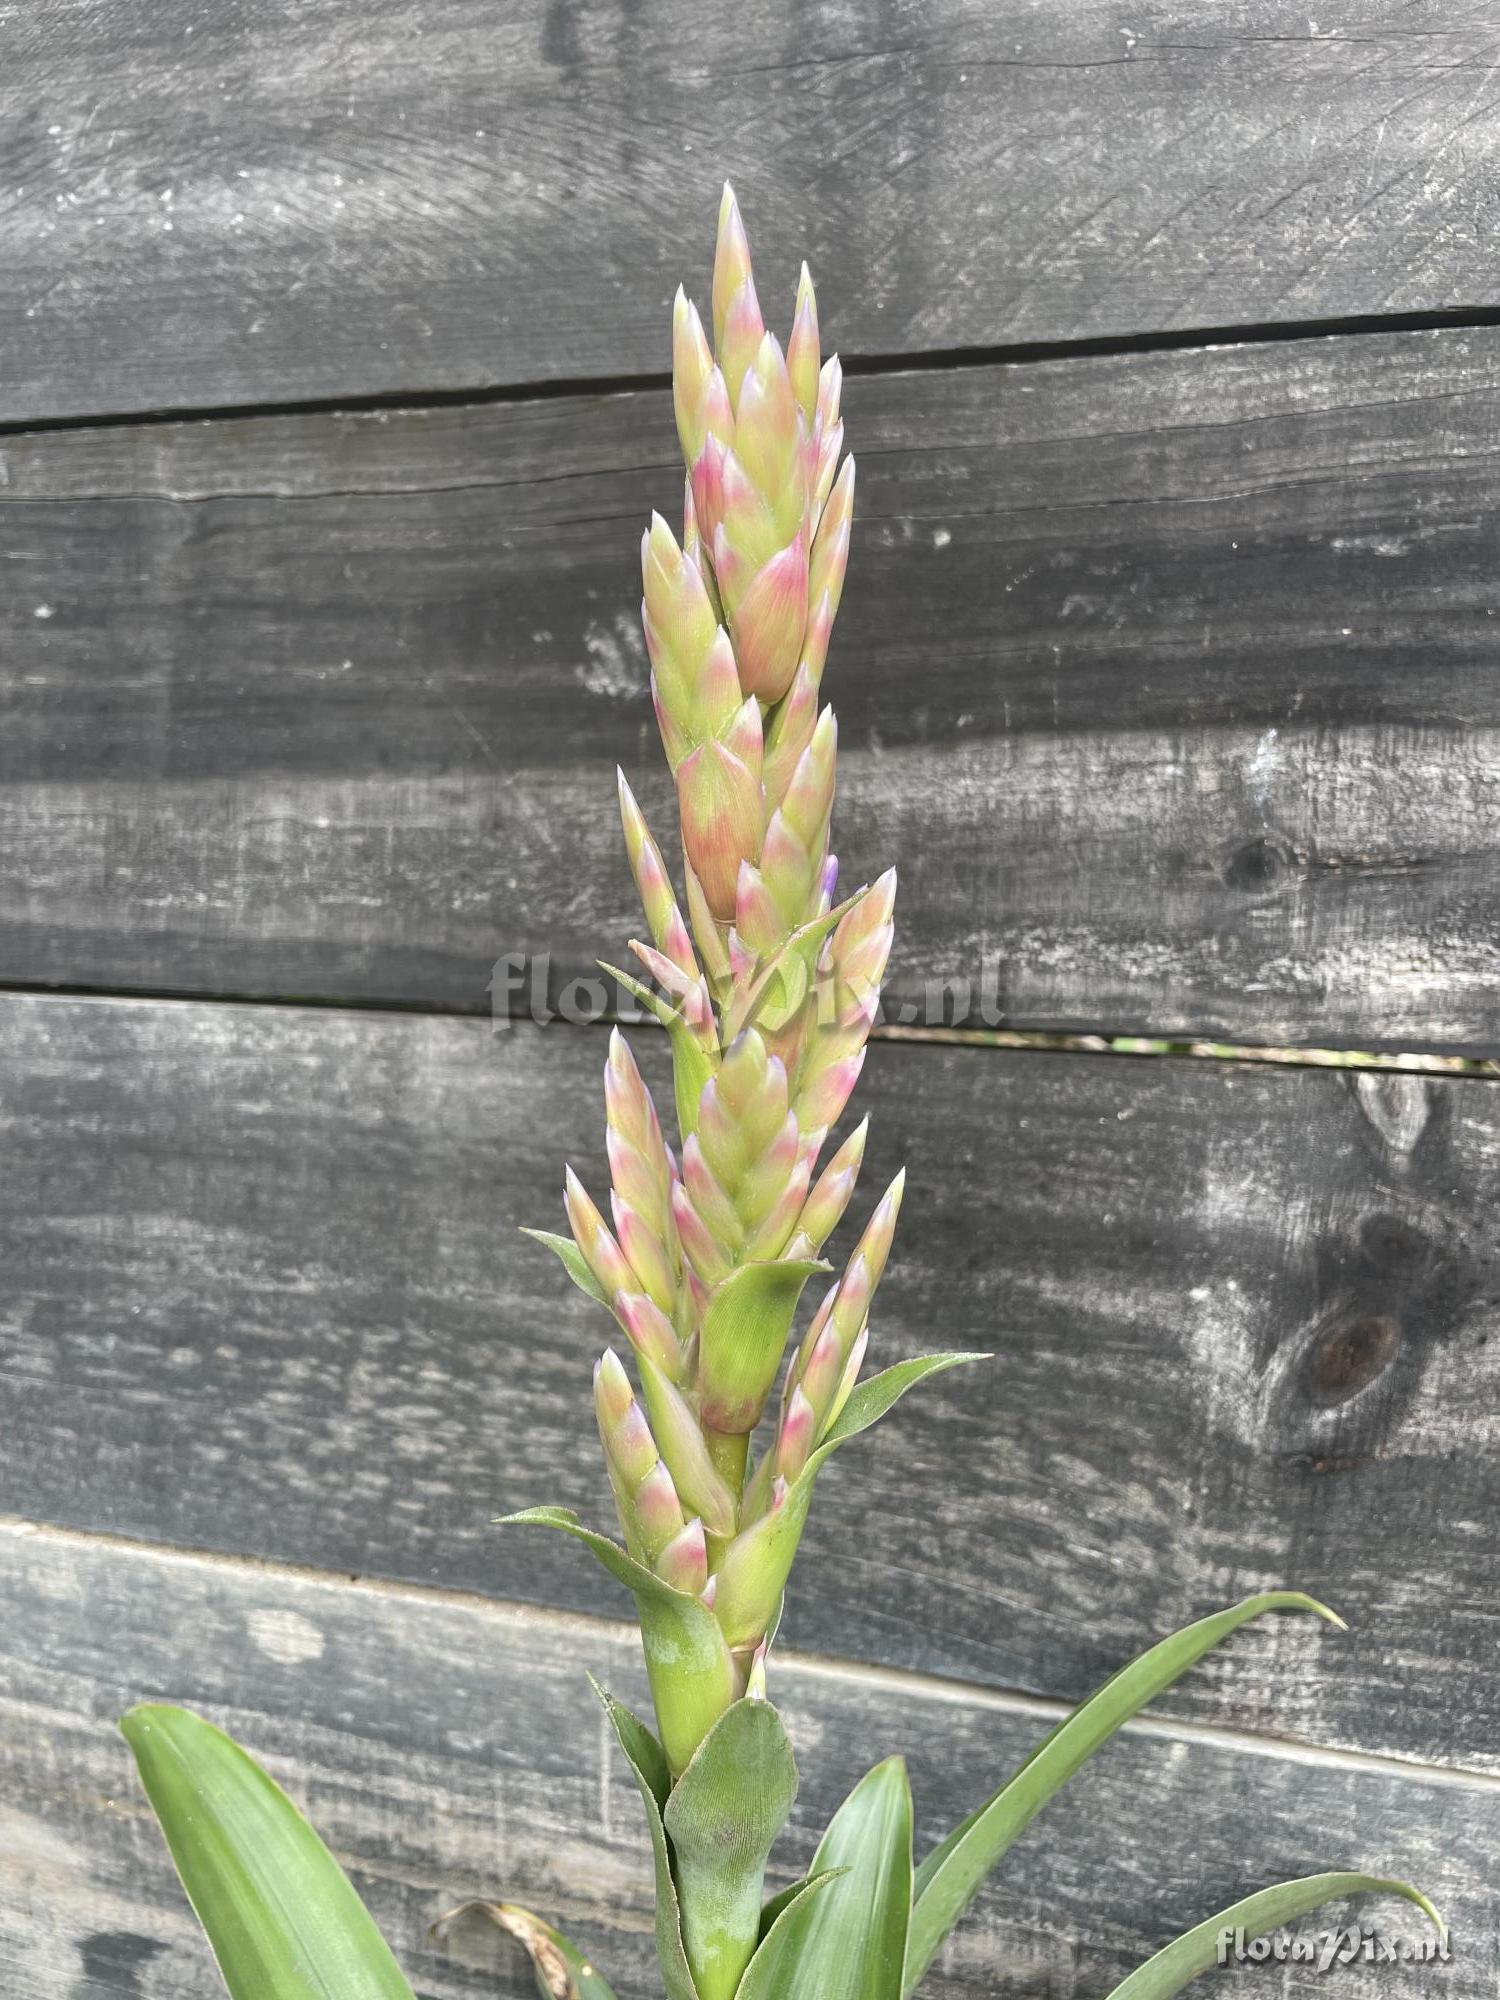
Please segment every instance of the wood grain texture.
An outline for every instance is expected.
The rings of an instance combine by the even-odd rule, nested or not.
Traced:
[[[1143,11],[1109,0],[1040,9],[1011,0],[862,0],[852,5],[695,7],[685,1],[461,0],[215,7],[200,0],[21,9],[8,21],[0,109],[7,279],[0,328],[6,363],[0,419],[587,378],[664,368],[666,309],[678,277],[705,283],[719,179],[729,172],[745,195],[769,298],[789,291],[799,255],[810,255],[846,351],[875,354],[1494,303],[1496,139],[1492,17],[1474,0],[1413,10],[1390,4],[1324,29],[1265,0]]]
[[[1493,1049],[1500,1040],[1500,711],[1492,550],[1500,496],[1500,333],[1392,336],[859,379],[847,399],[862,463],[859,542],[828,683],[844,728],[838,841],[853,881],[898,857],[905,886],[890,1006],[904,1016],[1320,1043]],[[551,952],[553,993],[637,924],[612,803],[612,763],[622,761],[665,827],[670,825],[636,616],[636,526],[677,490],[667,399],[649,394],[384,416],[283,418],[21,437],[3,446],[0,531],[13,585],[0,610],[0,961],[10,983],[363,998],[482,1012],[494,959],[511,950]]]
[[[99,2000],[122,1994],[181,2000],[206,1994],[214,1976],[112,1721],[135,1698],[178,1698],[231,1728],[302,1802],[346,1864],[424,2000],[534,1993],[515,1961],[483,1928],[465,1926],[437,1945],[426,1928],[459,1899],[506,1893],[562,1920],[631,2000],[659,1991],[648,1944],[649,1862],[633,1781],[605,1740],[584,1668],[644,1706],[633,1635],[618,1627],[522,1617],[476,1603],[383,1592],[0,1529],[0,1972],[11,2000]],[[1499,1911],[1491,1861],[1500,1836],[1500,1792],[1491,1781],[1439,1781],[1392,1765],[1320,1763],[1159,1726],[1131,1729],[1079,1775],[1006,1861],[921,1989],[954,2000],[1012,1991],[1046,2000],[1100,1991],[1172,1934],[1264,1881],[1333,1864],[1399,1869],[1420,1880],[1444,1908],[1454,1935],[1452,1963],[1428,1968],[1349,1967],[1332,1976],[1357,2000],[1395,1989],[1477,1997],[1493,1993]],[[778,1880],[805,1863],[836,1801],[871,1762],[899,1743],[910,1759],[923,1850],[1043,1735],[1051,1718],[918,1684],[894,1689],[784,1659],[777,1688],[802,1768],[802,1792],[776,1862]],[[1326,1644],[1301,1620],[1291,1632],[1239,1634],[1235,1655]],[[1406,1937],[1419,1934],[1416,1913],[1367,1900],[1341,1913]],[[1310,1996],[1327,1982],[1292,1964],[1238,1979]]]
[[[859,1095],[875,1122],[861,1214],[899,1161],[911,1182],[873,1343],[881,1362],[928,1348],[990,1348],[994,1363],[925,1388],[825,1478],[790,1595],[786,1636],[798,1647],[1074,1699],[1152,1637],[1263,1585],[1299,1584],[1342,1609],[1356,1630],[1335,1648],[1276,1642],[1206,1674],[1174,1711],[1310,1741],[1500,1772],[1500,1694],[1494,1645],[1500,1296],[1492,1225],[1500,1177],[1500,1091],[1487,1083],[899,1046],[877,1049]],[[573,1545],[489,1525],[498,1513],[544,1500],[610,1519],[588,1408],[589,1367],[613,1329],[517,1226],[557,1226],[563,1160],[599,1183],[601,1033],[330,1011],[11,998],[0,1005],[0,1215],[4,1216],[0,1386],[8,1414],[0,1509],[62,1524],[590,1611],[611,1603],[609,1589]],[[658,1042],[641,1036],[642,1059],[660,1075]]]

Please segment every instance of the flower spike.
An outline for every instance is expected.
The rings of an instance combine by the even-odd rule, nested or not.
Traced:
[[[838,723],[820,693],[847,566],[855,495],[853,459],[842,460],[841,366],[823,351],[813,279],[803,266],[785,345],[764,323],[740,208],[725,187],[707,316],[679,288],[672,312],[673,410],[685,468],[682,536],[655,514],[641,539],[642,611],[655,713],[676,793],[681,844],[679,887],[622,773],[620,819],[647,931],[631,945],[671,1036],[680,1151],[667,1144],[651,1093],[623,1036],[612,1033],[605,1070],[608,1220],[570,1171],[565,1198],[574,1242],[550,1238],[577,1281],[606,1304],[629,1343],[638,1389],[613,1351],[600,1363],[594,1392],[606,1464],[629,1553],[715,1622],[739,1688],[764,1693],[769,1643],[813,1483],[858,1389],[874,1299],[901,1204],[898,1176],[799,1337],[794,1331],[799,1302],[854,1194],[867,1136],[863,1122],[822,1158],[862,1067],[893,936],[893,873],[838,903],[830,836],[836,789]],[[774,1396],[775,1433],[752,1469],[751,1432]]]

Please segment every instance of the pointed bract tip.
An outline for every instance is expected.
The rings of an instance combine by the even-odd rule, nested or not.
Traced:
[[[752,371],[763,379],[767,376],[776,374],[779,367],[785,366],[785,357],[781,344],[774,331],[768,328],[764,332],[757,348]]]
[[[594,1381],[597,1398],[614,1421],[618,1422],[634,1401],[634,1392],[628,1375],[617,1353],[611,1348],[606,1348],[595,1366]]]

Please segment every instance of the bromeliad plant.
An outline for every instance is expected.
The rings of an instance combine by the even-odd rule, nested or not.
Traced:
[[[942,1352],[864,1373],[872,1310],[901,1206],[901,1176],[881,1195],[838,1274],[821,1255],[857,1191],[866,1126],[829,1148],[863,1064],[893,934],[894,872],[842,896],[830,843],[837,731],[820,689],[849,552],[855,472],[842,450],[839,360],[822,360],[813,285],[804,266],[786,349],[763,325],[740,214],[725,189],[713,281],[713,340],[680,290],[674,314],[674,405],[687,471],[681,541],[658,514],[643,539],[644,619],[653,698],[680,811],[682,896],[622,774],[622,827],[649,934],[631,946],[645,978],[609,969],[664,1025],[673,1063],[676,1139],[671,1141],[624,1037],[612,1034],[605,1074],[609,1219],[568,1171],[566,1236],[535,1232],[617,1324],[628,1359],[608,1347],[594,1371],[594,1407],[623,1542],[546,1506],[510,1518],[574,1535],[635,1596],[657,1729],[600,1690],[606,1715],[640,1790],[655,1862],[658,1952],[666,2000],[905,2000],[983,1881],[1040,1809],[1120,1725],[1241,1624],[1276,1609],[1335,1616],[1299,1592],[1269,1592],[1207,1617],[1146,1651],[1056,1727],[1016,1774],[914,1866],[912,1795],[899,1757],[875,1765],[834,1815],[805,1877],[766,1899],[765,1868],[797,1792],[794,1756],[768,1690],[769,1656],[815,1484],[830,1459],[923,1378],[980,1356]],[[410,1989],[336,1864],[272,1782],[229,1740],[184,1710],[139,1708],[123,1726],[235,2000],[410,2000]],[[1382,1889],[1432,1908],[1405,1883],[1339,1872],[1274,1885],[1190,1930],[1117,1987],[1114,2000],[1161,2000],[1212,1963],[1222,1929],[1267,1930],[1334,1896]],[[546,1922],[509,1904],[487,1907],[530,1950],[541,1992],[555,2000],[611,2000],[604,1977]],[[798,1340],[791,1336],[805,1289],[831,1277]]]

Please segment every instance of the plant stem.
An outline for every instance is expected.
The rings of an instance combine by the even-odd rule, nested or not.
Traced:
[[[714,1465],[737,1496],[743,1489],[748,1460],[750,1438],[747,1433],[727,1433],[705,1428],[705,1439],[710,1457]]]

